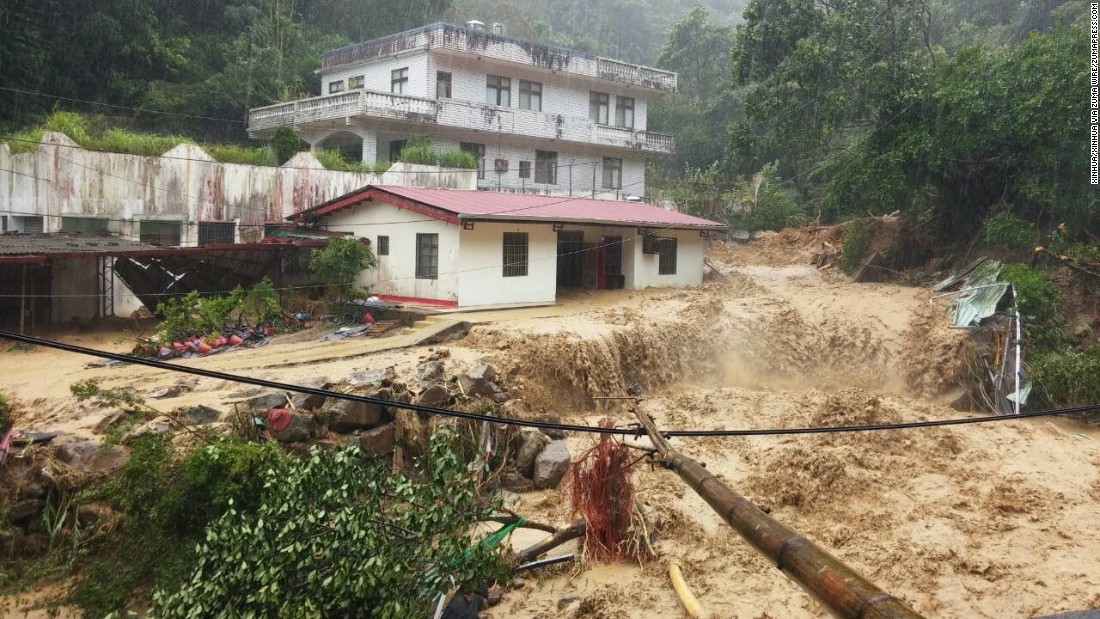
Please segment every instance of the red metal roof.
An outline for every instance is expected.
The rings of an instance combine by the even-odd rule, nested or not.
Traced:
[[[333,199],[290,217],[290,219],[322,216],[369,199],[398,200],[397,204],[455,224],[458,220],[481,221],[491,220],[650,226],[666,228],[725,229],[724,224],[642,203],[587,198],[470,190],[436,189],[396,186],[368,186]]]

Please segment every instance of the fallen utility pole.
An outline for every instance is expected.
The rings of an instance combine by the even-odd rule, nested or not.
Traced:
[[[924,619],[894,596],[884,592],[805,537],[794,533],[756,507],[747,499],[734,492],[699,463],[675,450],[658,429],[650,415],[632,407],[657,450],[664,465],[678,473],[727,523],[760,552],[774,562],[780,569],[838,617],[845,619]]]

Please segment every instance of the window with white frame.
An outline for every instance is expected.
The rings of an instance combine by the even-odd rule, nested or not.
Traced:
[[[511,78],[490,75],[487,76],[486,99],[486,104],[504,107],[510,107]]]
[[[450,98],[452,97],[452,74],[449,72],[437,71],[436,94],[437,99]]]
[[[345,84],[343,80],[335,81],[329,83],[329,94],[333,94],[341,92],[345,90]]]
[[[608,189],[622,189],[622,159],[618,158],[603,157],[603,180],[602,187]]]
[[[625,97],[617,96],[616,121],[616,126],[630,129],[634,129],[634,118],[635,100],[631,97]]]
[[[606,93],[594,92],[590,92],[590,120],[595,123],[605,125],[609,124],[609,95]]]
[[[532,82],[521,80],[519,82],[519,108],[538,112],[542,112],[542,84],[537,82]]]
[[[546,151],[536,150],[535,173],[535,183],[557,184],[557,171],[558,153],[551,151]]]
[[[528,232],[505,232],[503,238],[503,277],[519,277],[528,275]]]
[[[407,94],[409,80],[408,73],[408,68],[395,69],[391,71],[391,93],[396,94]]]
[[[438,233],[417,233],[416,239],[415,278],[420,279],[438,279],[439,246]]]
[[[348,90],[363,89],[365,84],[365,75],[360,75],[358,76],[353,76],[348,78],[347,83]]]

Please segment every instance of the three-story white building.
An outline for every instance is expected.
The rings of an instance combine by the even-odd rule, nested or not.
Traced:
[[[645,195],[644,155],[672,153],[674,146],[672,136],[646,131],[647,103],[678,88],[675,73],[603,58],[591,54],[504,36],[495,24],[491,32],[475,21],[463,26],[439,23],[330,51],[322,57],[321,96],[250,110],[249,131],[253,137],[266,138],[279,126],[288,125],[315,148],[339,148],[345,155],[371,163],[395,160],[402,147],[417,136],[428,136],[439,149],[459,149],[475,154],[480,160],[478,188],[612,198]]]

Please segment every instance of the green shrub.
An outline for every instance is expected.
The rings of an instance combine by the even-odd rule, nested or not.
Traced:
[[[1054,318],[1060,294],[1060,288],[1040,271],[1027,265],[1016,263],[1010,263],[1003,266],[1000,277],[1002,281],[1010,282],[1015,286],[1020,310],[1023,315],[1033,322],[1044,322]]]
[[[280,126],[275,131],[269,141],[270,146],[274,152],[277,165],[283,165],[296,154],[304,149],[305,144],[291,128],[287,126]]]
[[[1057,406],[1069,406],[1100,403],[1100,360],[1100,349],[1095,347],[1082,351],[1065,348],[1036,355],[1029,364],[1033,379],[1042,389],[1049,399],[1051,404]]]
[[[337,149],[317,149],[313,151],[315,157],[326,169],[338,171],[367,172],[373,172],[373,166],[363,161],[354,161],[346,159],[341,151]]]
[[[1088,263],[1100,263],[1100,244],[1094,244],[1076,243],[1067,250],[1066,255],[1076,261]]]
[[[1013,249],[1024,251],[1030,251],[1038,244],[1039,236],[1037,228],[1034,223],[1023,220],[1013,213],[1008,211],[1002,211],[986,219],[984,230],[984,241],[990,245],[998,245]]]
[[[477,169],[479,163],[477,157],[471,153],[457,149],[447,149],[439,152],[439,165],[447,168],[470,169]]]
[[[841,267],[845,273],[852,273],[860,266],[870,247],[870,235],[866,223],[862,220],[854,220],[844,224],[842,231],[842,246]]]
[[[309,266],[310,271],[321,280],[335,289],[340,301],[352,298],[354,290],[354,281],[362,270],[375,268],[377,263],[371,248],[354,237],[337,237],[330,240],[325,248],[312,250]]]
[[[238,286],[227,295],[203,296],[196,290],[158,304],[155,314],[162,319],[158,327],[158,334],[162,342],[173,341],[195,336],[206,336],[218,333],[231,324],[263,324],[281,315],[282,311],[277,295],[270,280],[266,276],[247,292]]]
[[[154,434],[139,438],[132,444],[130,458],[120,474],[78,497],[78,501],[105,501],[124,516],[123,526],[112,535],[108,552],[95,558],[81,573],[70,596],[70,602],[81,607],[86,616],[102,617],[109,613],[123,610],[130,602],[136,590],[150,586],[176,587],[181,582],[191,564],[195,546],[208,524],[222,515],[230,505],[243,513],[256,509],[264,490],[264,474],[287,458],[276,445],[245,442],[239,439],[217,439],[180,457],[172,450],[170,434]]]
[[[400,150],[397,159],[402,162],[414,164],[427,165],[438,165],[438,158],[432,147],[431,141],[424,137],[418,137],[411,140]]]
[[[202,148],[217,162],[259,166],[275,166],[276,162],[271,149],[264,146],[248,146],[233,144],[202,143]]]
[[[470,539],[471,527],[499,508],[499,499],[488,500],[478,493],[479,475],[471,474],[467,462],[456,454],[454,432],[445,428],[430,440],[428,457],[416,460],[414,475],[391,474],[384,461],[365,458],[356,446],[327,451],[314,447],[304,459],[278,462],[265,473],[265,488],[257,509],[251,512],[234,505],[207,528],[204,540],[197,546],[192,574],[179,588],[163,587],[154,594],[153,614],[162,619],[197,616],[207,610],[227,616],[282,617],[326,616],[423,617],[431,599],[455,587],[467,592],[485,582],[500,579],[508,572],[500,552]]]
[[[363,171],[373,172],[375,174],[381,175],[389,171],[393,167],[393,163],[389,161],[376,161],[374,165],[368,167],[370,168]],[[364,166],[366,169],[367,167],[365,164]]]

